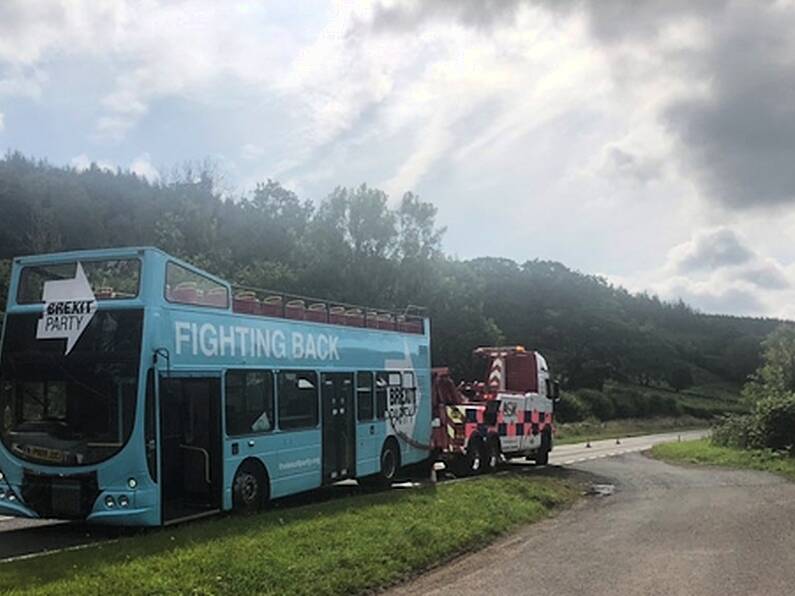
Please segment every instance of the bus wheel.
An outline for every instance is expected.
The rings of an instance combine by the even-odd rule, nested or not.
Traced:
[[[400,458],[399,449],[394,441],[387,441],[383,448],[380,460],[381,464],[381,468],[380,477],[385,485],[391,484],[397,477],[400,466]]]
[[[495,437],[491,437],[488,441],[486,448],[486,456],[484,470],[487,473],[493,473],[497,471],[500,459],[500,447],[499,440]]]
[[[358,479],[359,484],[367,488],[388,488],[397,477],[400,467],[400,454],[398,445],[394,439],[388,439],[383,447],[380,458],[380,470],[378,473]]]
[[[232,487],[233,499],[233,507],[235,511],[248,514],[253,513],[261,509],[267,500],[267,495],[266,476],[260,465],[250,461],[246,461],[241,464],[236,473],[234,478]]]

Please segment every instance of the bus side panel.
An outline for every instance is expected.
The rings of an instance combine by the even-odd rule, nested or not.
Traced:
[[[399,433],[397,436],[401,451],[401,465],[408,465],[421,462],[430,458],[431,428],[431,378],[430,369],[414,369],[417,377],[417,409],[413,429],[408,435],[412,440],[413,445],[401,438]],[[390,434],[397,434],[390,428]]]
[[[357,448],[356,452],[357,462],[356,474],[358,478],[378,473],[380,469],[380,451],[382,447],[385,436],[385,424],[383,420],[374,419],[369,421],[358,422],[356,430],[357,436]]]
[[[243,460],[253,457],[259,459],[264,465],[269,475],[270,483],[271,497],[276,498],[317,488],[321,485],[321,430],[313,429],[284,432],[275,432],[256,436],[230,437],[225,438],[224,509],[232,509],[232,485],[235,473]],[[237,454],[234,453],[233,445],[237,445]]]

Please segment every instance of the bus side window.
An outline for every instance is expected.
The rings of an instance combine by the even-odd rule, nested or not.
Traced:
[[[273,377],[271,371],[227,371],[225,389],[226,399],[225,411],[226,415],[226,428],[228,436],[237,436],[255,433],[266,432],[273,430],[274,420],[274,402]]]
[[[165,293],[166,300],[173,303],[221,308],[226,309],[229,305],[229,292],[225,286],[205,276],[172,262],[168,262],[166,266]]]
[[[319,419],[317,374],[312,371],[279,371],[278,376],[278,420],[279,428],[283,430],[316,427]]]
[[[385,372],[376,372],[376,415],[378,419],[384,419],[387,405],[387,398],[389,382],[389,375]]]
[[[368,421],[373,419],[373,374],[370,372],[357,372],[357,409],[359,421]]]

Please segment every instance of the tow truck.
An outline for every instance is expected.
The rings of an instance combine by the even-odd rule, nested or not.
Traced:
[[[436,460],[442,462],[458,476],[494,472],[502,459],[524,457],[540,465],[546,465],[552,448],[554,403],[559,400],[559,383],[552,379],[545,359],[539,352],[526,350],[522,345],[499,347],[481,347],[474,350],[474,355],[487,360],[487,378],[482,381],[456,384],[452,378],[448,368],[434,368],[432,372],[433,403],[432,444]]]

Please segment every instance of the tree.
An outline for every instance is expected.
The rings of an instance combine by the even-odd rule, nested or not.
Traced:
[[[755,402],[765,398],[784,398],[795,394],[795,326],[788,324],[782,324],[762,342],[763,352],[763,363],[743,389],[743,396],[750,401]]]
[[[694,383],[693,379],[692,372],[689,366],[683,365],[675,368],[670,373],[668,381],[671,386],[678,392],[684,389],[691,387]]]
[[[94,164],[84,171],[57,167],[13,152],[0,159],[0,260],[43,251],[131,245],[156,245],[233,282],[380,308],[402,308],[411,303],[426,306],[432,319],[432,363],[452,366],[456,375],[471,376],[476,371],[469,354],[477,345],[521,344],[544,353],[552,370],[570,387],[600,387],[607,380],[632,381],[650,386],[669,379],[672,371],[686,362],[692,372],[737,384],[758,366],[760,341],[777,327],[779,321],[699,314],[681,302],[671,304],[649,294],[635,295],[596,276],[583,274],[557,262],[530,258],[522,263],[503,258],[484,257],[466,261],[445,256],[441,243],[445,230],[436,223],[437,207],[410,192],[392,201],[383,191],[366,185],[335,189],[317,204],[269,179],[240,194],[223,183],[221,170],[212,162],[185,165],[155,184],[126,171],[109,171]],[[793,380],[781,372],[786,357],[778,354],[747,391],[759,392],[760,382],[785,392]],[[8,265],[0,265],[0,292],[7,293]]]

